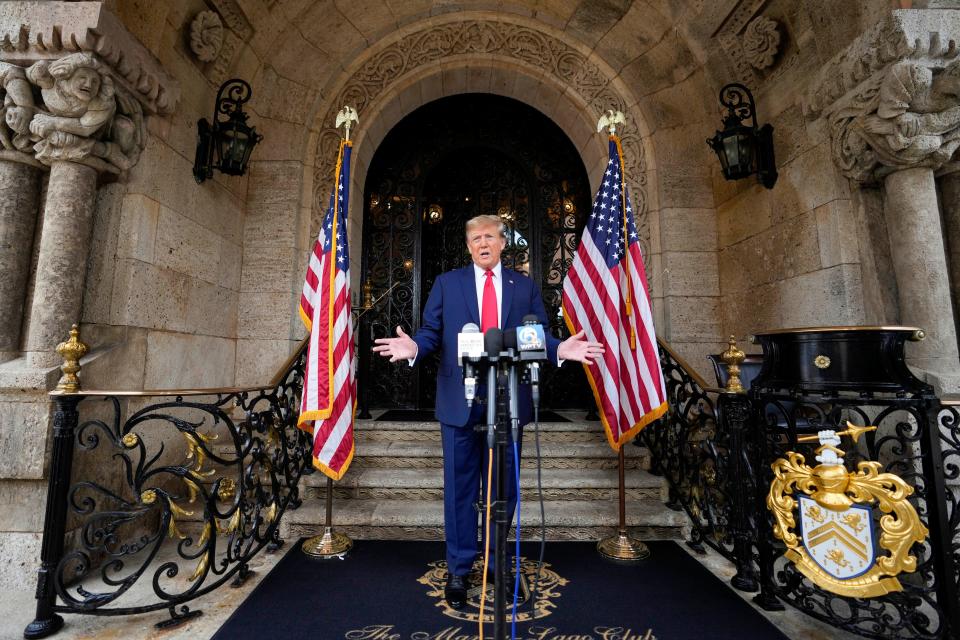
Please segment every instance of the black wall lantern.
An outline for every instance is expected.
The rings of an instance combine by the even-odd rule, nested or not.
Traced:
[[[722,88],[719,96],[720,104],[729,110],[723,121],[723,131],[717,131],[714,137],[707,140],[707,144],[715,151],[720,161],[725,180],[737,180],[756,174],[760,183],[768,189],[772,189],[778,177],[774,155],[772,136],[773,128],[769,123],[757,128],[755,104],[751,93],[743,84],[731,83]]]
[[[241,79],[231,79],[222,84],[217,95],[212,125],[205,119],[201,118],[198,122],[198,141],[193,173],[198,184],[212,177],[214,168],[227,175],[240,176],[244,174],[253,149],[262,139],[255,129],[247,125],[247,115],[242,110],[242,105],[249,101],[252,95],[251,86]]]

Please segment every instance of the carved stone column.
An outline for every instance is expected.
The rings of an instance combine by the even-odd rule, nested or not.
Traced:
[[[844,175],[863,187],[882,186],[890,252],[897,282],[900,323],[924,328],[928,337],[908,351],[908,363],[933,375],[931,380],[942,391],[960,391],[960,360],[944,243],[934,174],[952,159],[960,146],[960,56],[952,42],[960,38],[960,16],[944,10],[905,10],[892,12],[887,20],[865,34],[823,67],[807,100],[808,113],[828,123],[834,161]]]
[[[142,110],[136,101],[122,95],[100,60],[92,53],[75,53],[51,62],[41,60],[27,69],[28,80],[39,87],[45,109],[33,117],[29,124],[36,158],[51,167],[43,218],[33,301],[27,333],[26,348],[29,363],[38,367],[55,366],[59,359],[50,347],[61,340],[71,325],[79,321],[95,200],[98,171],[120,173],[137,162],[144,138]]]
[[[901,324],[922,327],[926,332],[926,339],[912,345],[907,354],[907,360],[910,365],[928,372],[954,375],[960,362],[947,266],[933,170],[923,166],[890,173],[884,180],[884,210],[898,290]]]
[[[960,167],[951,167],[952,171],[939,177],[940,194],[941,198],[940,205],[944,234],[946,241],[951,296],[954,312],[954,317],[960,333]]]
[[[36,167],[0,158],[0,271],[3,275],[0,279],[0,363],[19,356],[21,329],[37,211],[40,171]]]
[[[89,248],[97,179],[97,170],[85,165],[67,161],[55,161],[52,165],[43,216],[36,279],[25,350],[30,364],[37,367],[56,366],[61,360],[52,348],[68,334],[71,324],[79,321],[85,273]]]
[[[32,151],[32,144],[29,138],[29,123],[36,110],[31,88],[21,67],[0,62],[0,271],[3,275],[0,279],[0,363],[19,356],[20,339],[37,208],[40,165],[27,151]]]

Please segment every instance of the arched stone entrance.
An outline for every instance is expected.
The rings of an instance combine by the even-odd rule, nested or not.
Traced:
[[[532,277],[542,292],[551,332],[558,336],[569,335],[559,313],[563,280],[590,210],[590,184],[576,147],[550,119],[519,101],[488,94],[465,94],[437,100],[414,111],[389,132],[374,157],[363,194],[362,278],[371,285],[375,297],[391,292],[363,317],[374,338],[392,336],[397,325],[414,332],[420,324],[423,307],[437,274],[471,263],[463,242],[464,223],[476,214],[498,214],[508,228],[506,249],[500,259],[504,266]],[[373,408],[433,408],[437,365],[432,357],[410,372],[379,358],[370,358],[365,340],[361,338],[359,376],[365,401]],[[592,401],[581,367],[544,371],[544,409],[587,409]]]
[[[407,114],[434,99],[464,93],[483,92],[517,99],[542,112],[562,129],[578,149],[594,188],[606,161],[606,141],[596,133],[596,121],[607,108],[625,112],[628,123],[619,130],[645,254],[649,254],[650,239],[646,187],[650,156],[647,126],[633,92],[619,79],[617,72],[592,53],[541,22],[486,12],[459,13],[433,17],[380,40],[350,67],[340,81],[322,91],[327,97],[315,111],[307,152],[305,181],[313,187],[311,235],[316,230],[330,187],[339,134],[332,124],[339,109],[346,104],[356,107],[361,121],[354,135],[355,144],[352,193],[361,193],[372,156],[388,131]],[[355,197],[350,206],[351,242],[359,243],[362,236],[360,203]]]

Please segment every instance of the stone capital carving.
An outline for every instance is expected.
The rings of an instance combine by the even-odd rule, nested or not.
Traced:
[[[154,57],[100,2],[20,1],[0,3],[0,61],[25,66],[44,60],[52,61],[76,53],[95,54],[103,66],[99,71],[110,76],[117,88],[140,103],[142,109],[149,113],[165,115],[172,113],[179,98],[180,90],[178,83],[168,75]]]
[[[0,131],[0,144],[5,151],[27,151],[32,147],[29,126],[36,110],[33,94],[24,69],[8,63],[0,62]]]
[[[806,99],[808,115],[823,118],[829,123],[834,161],[846,176],[862,183],[874,182],[897,170],[914,167],[929,167],[935,170],[950,161],[960,144],[960,56],[952,35],[960,33],[960,19],[944,11],[894,11],[890,19],[869,31],[826,65]]]
[[[29,122],[29,132],[37,160],[45,164],[63,160],[83,163],[101,171],[119,173],[132,167],[138,159],[144,139],[143,118],[139,103],[117,87],[112,76],[105,72],[105,65],[92,53],[75,53],[54,61],[42,60],[27,68],[26,77],[40,89],[43,102]]]

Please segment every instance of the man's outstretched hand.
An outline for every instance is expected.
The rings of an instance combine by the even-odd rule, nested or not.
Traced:
[[[588,364],[592,364],[593,360],[601,356],[606,351],[602,343],[586,341],[585,330],[581,331],[565,340],[558,347],[557,355],[560,360],[570,360],[582,362]]]
[[[416,357],[418,350],[416,343],[398,326],[396,330],[398,338],[379,338],[375,340],[375,345],[372,350],[384,357],[389,357],[391,362],[395,362],[399,360],[408,360]]]

